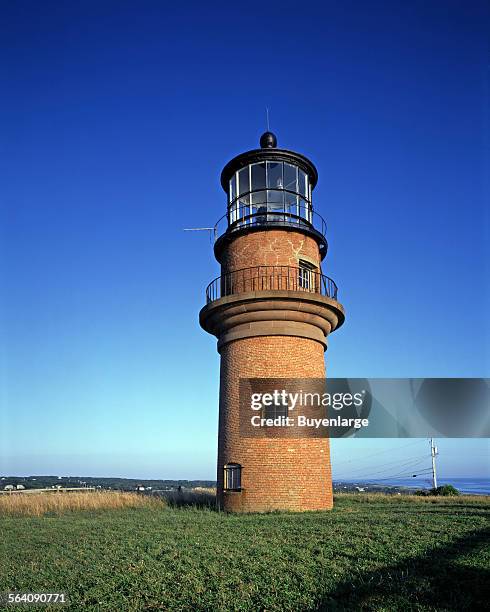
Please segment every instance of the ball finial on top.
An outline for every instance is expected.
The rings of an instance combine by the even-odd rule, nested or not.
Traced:
[[[273,148],[277,147],[277,139],[275,135],[271,132],[269,131],[265,131],[260,138],[260,147],[263,148]]]

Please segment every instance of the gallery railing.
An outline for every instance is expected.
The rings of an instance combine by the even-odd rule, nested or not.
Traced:
[[[209,303],[226,296],[247,292],[276,290],[281,291],[301,291],[320,294],[337,300],[338,287],[331,278],[316,271],[301,267],[283,266],[257,266],[230,272],[214,279],[208,286],[206,290],[206,302]]]
[[[251,206],[247,205],[230,206],[228,212],[218,220],[214,228],[214,236],[216,240],[225,233],[252,228],[258,229],[285,226],[291,229],[296,228],[300,229],[313,230],[322,236],[326,245],[326,238],[327,228],[326,223],[322,216],[312,210],[310,204],[296,204],[288,206],[276,205],[270,202],[262,202]]]

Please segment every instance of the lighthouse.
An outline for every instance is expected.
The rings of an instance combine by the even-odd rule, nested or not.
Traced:
[[[221,274],[207,286],[206,304],[200,312],[200,323],[204,330],[216,336],[220,362],[220,389],[217,476],[217,495],[219,508],[231,512],[330,510],[333,504],[329,437],[243,437],[240,427],[240,381],[247,379],[324,379],[326,375],[324,353],[327,348],[327,336],[344,323],[344,310],[338,299],[337,284],[323,273],[328,248],[325,222],[313,207],[313,193],[319,177],[314,164],[302,154],[278,147],[276,136],[268,131],[260,137],[260,147],[240,154],[227,163],[221,174],[221,184],[227,196],[227,211],[215,228],[214,254],[221,267]]]

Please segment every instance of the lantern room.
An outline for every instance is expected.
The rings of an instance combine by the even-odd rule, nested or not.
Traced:
[[[287,162],[270,160],[250,164],[236,171],[229,180],[228,187],[228,212],[230,225],[241,222],[246,223],[253,222],[255,215],[265,216],[262,220],[277,220],[289,217],[290,221],[303,219],[311,223],[311,195],[312,187],[307,173],[296,165]]]
[[[326,230],[325,221],[313,210],[312,193],[318,178],[316,169],[312,162],[301,154],[284,149],[277,148],[277,138],[270,132],[265,132],[260,139],[261,148],[245,152],[232,159],[222,171],[221,184],[227,195],[227,212],[217,225],[216,232],[217,240],[215,250],[218,260],[221,243],[231,232],[255,230],[263,230],[268,228],[301,229],[317,238],[323,259],[327,251]]]

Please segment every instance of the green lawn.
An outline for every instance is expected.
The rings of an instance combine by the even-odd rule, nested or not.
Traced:
[[[132,509],[29,518],[23,517],[1,518],[0,591],[66,591],[71,603],[63,609],[78,610],[264,610],[480,610],[489,605],[490,559],[488,543],[490,507],[489,501],[442,500],[435,503],[399,497],[394,500],[338,496],[334,511],[302,514],[227,515],[208,510],[188,509]]]

